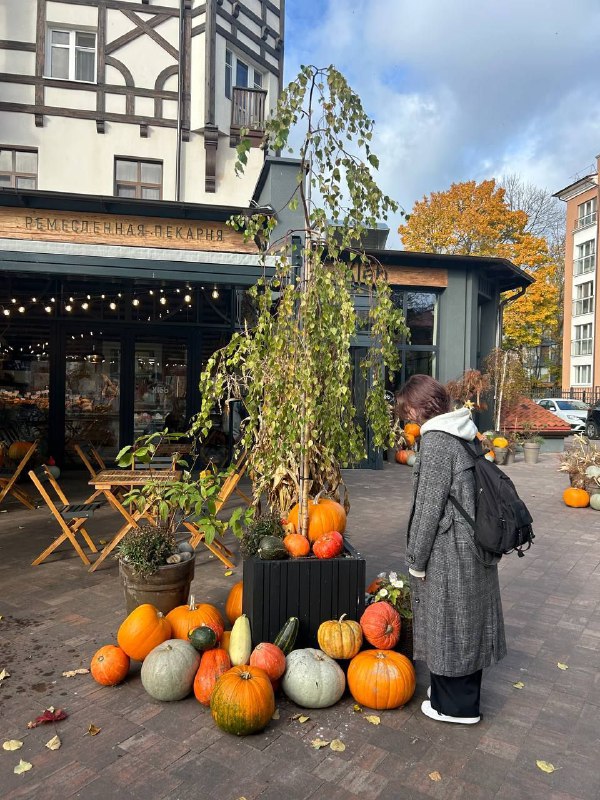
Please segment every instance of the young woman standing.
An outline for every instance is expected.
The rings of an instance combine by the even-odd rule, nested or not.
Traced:
[[[425,660],[430,671],[431,681],[428,700],[422,702],[421,711],[436,721],[472,724],[480,721],[480,689],[483,668],[500,660],[506,653],[506,648],[496,558],[483,553],[474,541],[472,529],[449,500],[450,495],[457,499],[470,515],[475,516],[475,484],[473,462],[458,438],[472,443],[474,454],[479,446],[475,441],[477,430],[467,407],[452,411],[450,397],[442,385],[429,376],[415,375],[409,379],[397,395],[398,412],[404,420],[417,422],[421,427],[421,445],[414,468],[413,505],[407,536],[407,558],[411,580],[415,658]]]

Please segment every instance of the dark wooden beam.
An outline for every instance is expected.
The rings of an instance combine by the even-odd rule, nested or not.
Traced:
[[[36,49],[35,72],[36,77],[42,77],[44,73],[45,61],[46,25],[46,0],[37,0],[36,35]],[[35,93],[35,105],[44,105],[44,88],[42,84],[36,84]]]
[[[189,141],[189,137],[191,114],[191,57],[192,35],[192,26],[191,3],[186,3],[184,10],[182,49],[180,56],[182,69],[181,73],[183,77],[182,92],[181,94],[183,107],[181,110],[182,127],[181,131],[182,135],[182,140]]]
[[[0,111],[35,114],[42,114],[48,116],[55,116],[96,121],[97,112],[80,109],[70,109],[59,107],[16,103],[0,101]],[[107,112],[103,115],[105,120],[111,122],[138,124],[146,124],[158,127],[176,128],[176,121],[168,119],[159,119],[152,117]]]
[[[262,40],[260,36],[254,33],[241,22],[239,18],[236,19],[230,14],[221,8],[218,11],[218,16],[230,23],[233,28],[237,28],[237,30],[252,41],[259,47],[264,46],[264,50],[277,60],[279,58],[279,54],[274,47],[268,45]],[[257,17],[257,24],[262,26],[262,21]],[[272,35],[276,35],[274,31]]]
[[[104,89],[106,81],[106,55],[105,51],[106,45],[106,7],[103,3],[98,6],[97,48],[97,82],[98,86],[96,107],[100,119],[105,112],[105,91]]]
[[[171,45],[166,39],[154,30],[154,26],[149,25],[147,22],[139,17],[133,12],[123,9],[122,13],[136,25],[168,53],[178,61],[179,59],[179,51]]]
[[[120,10],[127,10],[136,11],[142,13],[148,13],[148,6],[144,3],[133,3],[126,0],[97,0],[108,8]],[[169,16],[178,16],[179,12],[178,8],[164,6],[152,5],[151,9],[153,13],[161,14]],[[60,0],[62,4],[85,6],[90,7],[92,0]]]
[[[280,73],[279,68],[268,62],[254,51],[241,42],[228,31],[217,24],[217,33],[234,45],[236,50],[246,55],[253,61],[279,78]],[[275,55],[279,62],[279,53],[274,50]]]
[[[215,102],[216,92],[215,87],[216,63],[216,37],[217,23],[216,21],[217,9],[215,0],[207,0],[206,26],[205,41],[205,108],[204,119],[205,125],[215,125]]]
[[[0,49],[17,51],[36,52],[36,44],[33,42],[26,42],[14,40],[0,40]]]
[[[203,14],[206,13],[206,4],[202,4],[204,5],[199,6],[192,10],[191,14],[193,19],[194,18]]]
[[[218,128],[214,125],[205,125],[204,130],[205,164],[205,191],[208,193],[216,193],[216,168],[217,152],[219,135]]]
[[[192,27],[191,34],[192,37],[205,33],[206,27],[206,23],[202,23]]]
[[[106,45],[106,55],[112,53],[143,35],[145,31],[136,26],[134,29],[129,31]],[[147,26],[155,28],[168,18],[163,14],[158,14],[146,22]]]
[[[111,66],[121,73],[125,79],[125,83],[127,87],[134,87],[134,80],[132,74],[125,64],[119,60],[115,58],[110,56],[105,56],[105,64]]]
[[[0,73],[0,83],[14,83],[32,85],[42,84],[46,87],[92,92],[98,91],[98,84],[47,78],[38,78],[34,76],[15,73]],[[108,93],[126,95],[130,94],[134,96],[177,100],[177,92],[172,90],[142,88],[144,87],[134,87],[133,84],[125,86],[113,84],[104,84],[104,90]],[[112,58],[108,57],[106,61],[107,65],[114,66]],[[176,71],[177,66],[171,67]]]
[[[155,91],[162,91],[164,84],[168,78],[178,74],[179,68],[177,64],[166,67],[160,72],[155,81]],[[163,107],[162,100],[166,98],[157,95],[155,98],[155,117],[159,118],[163,116]],[[170,92],[173,96],[165,99],[172,99],[179,100],[179,96],[178,92]]]

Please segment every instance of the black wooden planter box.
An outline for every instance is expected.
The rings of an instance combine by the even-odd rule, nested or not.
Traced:
[[[350,544],[345,543],[344,555],[334,559],[304,558],[268,561],[255,558],[245,560],[243,564],[243,608],[250,621],[253,645],[266,641],[271,643],[288,617],[295,616],[299,618],[300,624],[296,647],[318,647],[317,630],[322,621],[338,618],[343,614],[347,614],[348,618],[358,620],[364,611],[366,561]]]

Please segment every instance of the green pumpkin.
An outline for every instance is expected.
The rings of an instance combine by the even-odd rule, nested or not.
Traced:
[[[217,636],[214,630],[210,627],[206,625],[202,625],[193,629],[188,632],[188,639],[195,649],[200,652],[214,648],[217,644]]]
[[[268,535],[261,538],[259,543],[258,554],[262,560],[279,560],[288,558],[289,554],[285,547],[281,538]]]
[[[192,690],[195,675],[200,664],[201,656],[188,641],[177,639],[172,639],[164,642],[153,649],[144,660],[141,671],[141,683],[150,696],[157,700],[164,701],[174,701],[182,699],[188,695]]]
[[[590,506],[592,509],[600,511],[600,493],[595,493],[590,495]]]

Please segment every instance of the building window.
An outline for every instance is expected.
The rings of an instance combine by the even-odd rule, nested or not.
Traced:
[[[255,89],[263,89],[263,76],[261,72],[250,66],[240,59],[230,50],[226,48],[225,63],[225,95],[228,99],[232,99],[232,91],[233,87]]]
[[[592,323],[581,325],[576,325],[574,338],[572,342],[572,355],[577,356],[588,355],[592,354],[592,345],[593,341],[592,334]]]
[[[575,286],[575,297],[573,305],[573,316],[577,316],[593,312],[594,308],[593,288],[594,284],[593,281],[589,281]]]
[[[96,79],[96,32],[51,27],[48,31],[47,56],[46,73],[48,77],[94,83]]]
[[[574,261],[574,275],[576,276],[594,271],[596,263],[595,258],[595,240],[593,239],[576,246],[576,257]]]
[[[146,161],[124,158],[115,158],[115,196],[142,199],[162,199],[162,178],[163,166],[161,161]]]
[[[576,230],[583,228],[589,225],[595,224],[597,213],[597,198],[592,198],[592,199],[578,205],[578,214],[575,226]]]
[[[581,385],[591,385],[591,365],[577,365],[574,369],[574,383]]]
[[[0,148],[0,188],[37,189],[38,154],[36,150],[24,149]]]

